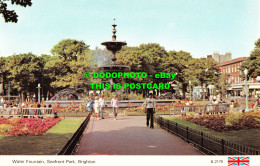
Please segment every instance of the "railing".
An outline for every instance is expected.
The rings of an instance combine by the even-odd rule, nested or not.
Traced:
[[[74,134],[70,140],[68,141],[57,155],[70,155],[75,151],[77,144],[82,136],[84,131],[87,126],[89,122],[90,118],[91,115],[89,113],[87,117],[78,129]]]
[[[223,139],[217,138],[208,134],[183,126],[177,123],[175,123],[161,117],[157,116],[154,121],[162,128],[173,134],[178,136],[185,140],[185,141],[193,144],[198,147],[204,152],[208,154],[219,155],[259,155],[259,150],[254,149],[246,146],[234,143]]]
[[[131,106],[132,107],[138,107],[143,105],[144,104],[144,100],[120,100],[118,103],[120,108],[127,108]],[[60,107],[65,107],[69,106],[73,102],[77,108],[80,104],[86,105],[86,101],[76,100],[73,101],[46,101],[45,104],[48,105],[55,105],[55,103],[59,103]],[[177,100],[171,99],[167,100],[155,100],[158,106],[159,105],[171,105],[176,102],[181,100],[175,99]],[[111,100],[107,100],[106,103],[108,108],[111,108]]]
[[[207,104],[209,105],[187,105],[189,106],[183,105],[174,105],[173,108],[170,109],[170,115],[180,115],[180,114],[184,115],[188,113],[188,112],[192,112],[200,114],[209,114],[224,113],[229,112],[230,108],[230,105],[228,104],[223,104],[213,105]]]
[[[53,109],[51,108],[0,108],[0,116],[18,116],[22,117],[29,116],[44,116],[48,115],[53,114]]]

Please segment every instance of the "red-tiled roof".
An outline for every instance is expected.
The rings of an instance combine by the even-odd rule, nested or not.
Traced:
[[[249,57],[241,57],[239,58],[233,59],[229,61],[223,62],[218,64],[217,67],[224,66],[238,62],[240,62],[245,60]]]

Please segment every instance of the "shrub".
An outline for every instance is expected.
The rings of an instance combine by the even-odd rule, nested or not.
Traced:
[[[12,125],[10,124],[1,124],[0,127],[0,135],[7,135],[7,133],[9,133],[12,129]]]
[[[234,113],[232,112],[228,114],[214,115],[194,115],[178,117],[180,118],[187,121],[209,128],[216,131],[223,131],[236,130],[245,129],[260,128],[260,112],[254,112],[238,113],[240,112]]]
[[[140,94],[138,94],[131,92],[132,93],[128,94],[126,98],[129,100],[144,100],[143,96]]]
[[[235,112],[237,113],[231,112],[230,113],[225,119],[225,125],[228,126],[234,126],[238,124],[241,119],[243,115],[241,112]]]
[[[195,117],[196,118],[195,114],[196,116],[195,112],[187,112],[186,115],[188,117]]]

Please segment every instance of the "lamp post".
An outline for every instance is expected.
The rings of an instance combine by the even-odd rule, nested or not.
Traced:
[[[246,90],[245,88],[246,92],[245,91],[246,94],[246,107],[245,112],[249,112],[248,103],[248,93],[247,80],[248,69],[246,67],[244,71],[245,77],[245,84],[246,88],[245,86]]]
[[[233,96],[235,97],[234,84],[234,77],[231,77],[232,83]]]
[[[0,88],[0,95],[2,95],[4,91],[3,82],[4,82],[3,77],[3,73],[1,69],[0,71],[0,76],[1,74],[0,83],[1,87]]]
[[[41,89],[40,84],[39,82],[37,89],[38,87],[38,102],[40,102],[40,87]]]
[[[189,101],[191,101],[191,93],[192,95],[191,88],[191,81],[189,79],[189,88],[190,94]]]

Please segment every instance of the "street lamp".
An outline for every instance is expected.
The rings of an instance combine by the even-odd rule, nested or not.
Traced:
[[[248,69],[246,67],[244,71],[245,77],[245,84],[246,88],[245,86],[246,90],[245,88],[246,92],[245,91],[246,94],[246,107],[245,112],[249,112],[248,103],[248,93],[247,80]]]
[[[38,102],[40,102],[40,89],[41,87],[39,82],[37,89],[38,87]]]
[[[0,90],[0,95],[3,94],[4,89],[3,86],[3,80],[4,82],[3,77],[3,73],[1,69],[0,71],[0,76],[1,74],[0,83],[0,87],[1,85]]]
[[[235,97],[234,82],[234,77],[231,77],[232,83],[233,96]]]
[[[191,93],[192,95],[191,88],[191,81],[189,79],[189,86],[190,96],[189,101],[191,101]]]

